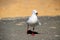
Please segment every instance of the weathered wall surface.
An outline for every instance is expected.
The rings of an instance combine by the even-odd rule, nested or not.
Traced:
[[[32,12],[33,9],[36,9],[38,12],[40,17],[41,16],[55,16],[60,15],[60,0],[0,0],[0,18],[7,17],[12,17],[25,16],[30,16]]]

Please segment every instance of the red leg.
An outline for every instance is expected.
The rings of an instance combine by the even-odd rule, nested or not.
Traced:
[[[33,29],[32,36],[35,36],[34,31],[34,26]]]

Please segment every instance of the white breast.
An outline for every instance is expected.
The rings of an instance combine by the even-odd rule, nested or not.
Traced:
[[[30,24],[32,24],[37,23],[37,19],[38,20],[36,15],[32,15],[28,20],[27,22]]]

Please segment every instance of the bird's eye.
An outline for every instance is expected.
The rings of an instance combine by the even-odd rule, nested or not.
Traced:
[[[38,13],[35,14],[38,15]]]

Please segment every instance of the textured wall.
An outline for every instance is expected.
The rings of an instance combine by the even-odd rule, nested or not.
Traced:
[[[40,17],[41,16],[53,16],[60,15],[60,0],[0,0],[0,18],[5,17],[12,17],[25,16],[30,16],[32,12],[33,9],[36,9],[38,12]]]

